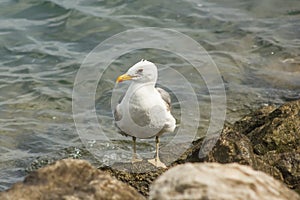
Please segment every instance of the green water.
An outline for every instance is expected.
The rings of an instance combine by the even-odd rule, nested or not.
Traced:
[[[300,97],[300,2],[296,0],[281,1],[277,0],[231,0],[227,1],[215,0],[206,1],[202,0],[143,1],[127,0],[95,1],[73,0],[25,0],[21,1],[3,0],[0,3],[0,152],[0,190],[4,190],[25,176],[25,168],[35,159],[40,156],[50,155],[55,151],[71,146],[80,146],[81,142],[77,133],[72,114],[72,99],[73,85],[76,74],[88,53],[101,42],[119,32],[134,28],[149,27],[169,28],[183,33],[192,38],[205,48],[218,66],[225,85],[227,97],[227,122],[233,122],[253,109],[263,105],[283,103]],[[112,124],[109,101],[115,78],[142,57],[146,59],[180,69],[182,74],[188,77],[194,88],[198,88],[198,97],[201,102],[201,120],[198,137],[206,130],[210,113],[209,104],[209,95],[201,78],[194,76],[194,72],[187,62],[169,53],[152,50],[141,50],[120,56],[104,74],[104,82],[97,85],[96,104],[97,115],[106,119],[108,125],[105,130],[115,139],[115,146],[122,145],[119,140],[126,142],[131,138],[124,138],[116,133],[116,129]],[[153,150],[154,142],[148,143],[143,141],[138,150],[142,152]],[[102,151],[107,148],[109,152],[116,147],[96,143]],[[176,117],[180,117],[180,110],[175,100],[173,113]],[[161,141],[167,141],[169,136],[165,136]],[[121,149],[131,149],[125,145]],[[114,159],[108,156],[102,159]]]

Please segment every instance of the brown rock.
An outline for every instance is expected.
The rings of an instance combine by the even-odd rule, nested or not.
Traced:
[[[159,176],[168,169],[161,168],[157,168],[152,165],[146,161],[141,161],[143,162],[138,162],[133,164],[129,163],[118,163],[113,166],[109,167],[102,167],[101,169],[117,179],[126,183],[133,187],[143,195],[146,196],[150,195],[149,194],[149,187],[152,182]]]
[[[277,108],[273,106],[268,106],[254,112],[246,116],[231,126],[225,126],[220,136],[217,137],[217,141],[215,145],[209,153],[203,159],[199,159],[198,154],[200,148],[194,149],[192,154],[187,158],[188,161],[199,162],[205,161],[210,162],[230,163],[235,162],[253,167],[254,169],[262,171],[286,183],[291,189],[300,192],[300,100],[287,103]],[[199,147],[203,140],[199,140],[197,144],[193,144]],[[212,138],[214,142],[216,138]],[[209,144],[209,140],[205,141]]]
[[[138,191],[145,196],[149,196],[149,187],[152,182],[159,176],[167,170],[163,168],[158,168],[149,163],[145,158],[143,161],[132,164],[133,163],[115,163],[114,165],[110,166],[101,167],[100,169],[110,174],[111,175],[135,188]],[[182,144],[170,145],[167,147],[161,149],[160,154],[161,159],[166,163],[168,168],[172,166],[186,162],[186,159],[190,153],[196,150],[198,146],[193,145],[189,148],[187,152],[180,157],[178,152],[181,149],[186,149],[188,145],[185,143]],[[171,163],[175,158],[179,158],[175,162]]]
[[[275,151],[278,153],[283,153],[295,150],[300,150],[300,100],[296,101],[293,101],[285,104],[276,109],[274,106],[269,106],[259,110],[245,117],[239,121],[234,124],[235,130],[243,134],[247,135],[253,145],[254,151],[259,155],[263,155],[270,151]]]
[[[140,200],[145,198],[131,187],[117,180],[106,173],[99,170],[90,165],[88,162],[82,160],[66,159],[58,161],[51,165],[33,172],[28,176],[27,176],[23,182],[17,183],[7,191],[0,193],[0,199],[3,200],[33,200],[37,199],[42,200],[54,200],[58,199],[73,200],[86,200],[107,200],[111,199],[118,200]]]
[[[284,181],[289,187],[299,192],[300,192],[300,100],[289,102],[277,108],[273,106],[269,106],[259,110],[254,113],[247,116],[234,124],[234,129],[248,137],[253,147],[253,152],[261,158],[266,164],[279,171],[282,178],[278,178]]]
[[[196,164],[186,163],[188,164],[179,165],[167,171],[154,182],[150,190],[150,199],[155,200],[191,199],[196,200],[246,200],[299,200],[300,198],[295,192],[289,189],[282,183],[262,172],[256,171],[249,167],[237,164],[228,164],[224,165],[216,163],[200,163]]]
[[[264,159],[254,153],[253,148],[251,142],[248,137],[235,131],[231,128],[225,127],[222,132],[219,139],[216,144],[212,151],[208,153],[207,157],[204,158],[204,161],[209,162],[230,163],[235,162],[241,164],[250,166],[257,170],[263,171],[276,178],[283,181],[283,177],[279,170],[266,163]]]

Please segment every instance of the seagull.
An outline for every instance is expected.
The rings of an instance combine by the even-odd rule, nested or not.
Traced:
[[[136,149],[136,138],[140,138],[143,139],[155,137],[156,147],[156,153],[155,158],[147,161],[157,167],[167,168],[166,166],[159,158],[159,137],[166,132],[174,132],[176,125],[176,121],[171,112],[171,99],[169,93],[163,89],[158,87],[155,87],[158,75],[156,64],[146,60],[141,60],[141,61],[132,66],[126,73],[117,78],[116,83],[119,83],[130,80],[132,81],[125,94],[116,107],[114,111],[114,117],[116,125],[121,131],[121,134],[132,137],[133,143],[133,149],[132,164],[141,160],[137,158]]]

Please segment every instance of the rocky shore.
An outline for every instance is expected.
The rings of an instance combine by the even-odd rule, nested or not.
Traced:
[[[177,160],[170,165],[168,169],[157,169],[145,162],[133,164],[118,164],[112,167],[101,167],[97,169],[85,161],[72,159],[61,160],[36,170],[31,165],[30,173],[23,182],[17,183],[10,189],[0,193],[0,199],[64,199],[68,200],[83,199],[192,199],[247,199],[251,200],[278,199],[300,200],[300,100],[287,103],[279,107],[271,106],[264,107],[244,117],[232,125],[226,125],[220,136],[211,137],[205,141],[201,139],[194,141],[190,148]],[[208,147],[215,143],[213,149],[204,157],[199,157],[199,149],[203,145]],[[34,163],[40,168],[40,163]]]

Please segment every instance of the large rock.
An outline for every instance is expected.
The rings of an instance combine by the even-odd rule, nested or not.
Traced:
[[[196,200],[258,200],[299,200],[300,198],[295,192],[289,189],[282,183],[276,180],[270,176],[262,172],[253,170],[252,168],[234,163],[235,164],[228,164],[224,165],[216,163],[201,163],[193,164],[189,163],[187,164],[179,165],[167,171],[154,182],[150,190],[150,199],[155,200],[191,199]]]
[[[246,116],[231,126],[226,126],[219,137],[210,139],[214,141],[217,140],[216,144],[203,160],[198,157],[199,148],[193,150],[187,158],[188,161],[197,162],[203,162],[201,161],[227,163],[235,162],[250,166],[257,170],[263,171],[284,182],[293,190],[300,192],[300,101],[295,101],[284,104],[278,108],[272,106],[268,106],[254,112]],[[201,146],[203,140],[199,140],[194,146]],[[208,139],[206,144],[210,144]]]
[[[69,200],[107,200],[111,199],[118,200],[141,200],[145,198],[131,187],[120,181],[112,177],[108,174],[93,167],[87,162],[82,160],[67,159],[58,161],[53,164],[30,173],[23,182],[17,183],[7,191],[0,193],[0,200],[37,200],[35,199],[43,200],[54,200],[58,199]]]

